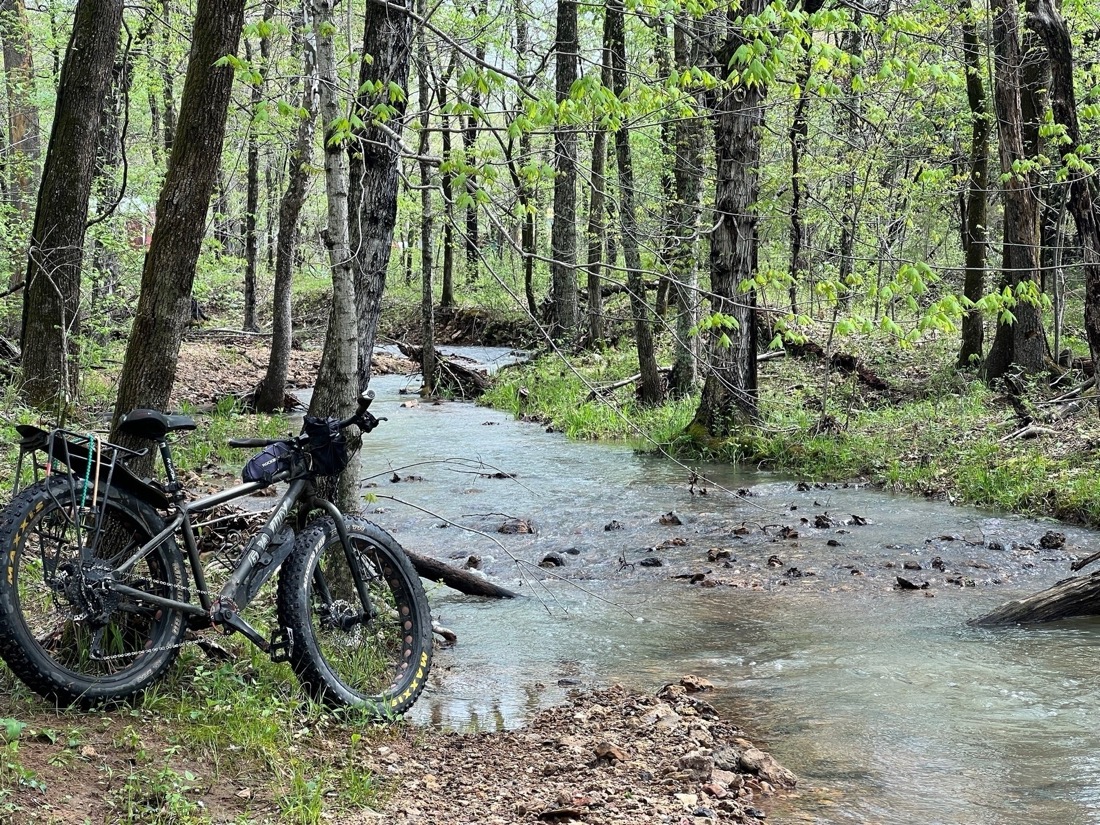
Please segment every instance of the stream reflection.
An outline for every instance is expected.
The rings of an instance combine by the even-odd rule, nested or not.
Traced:
[[[1095,537],[1086,531],[857,488],[797,489],[790,481],[706,467],[727,489],[752,488],[748,499],[710,489],[706,496],[689,491],[688,470],[619,445],[580,444],[496,412],[461,403],[399,408],[404,378],[371,381],[379,396],[372,411],[390,418],[366,442],[363,476],[373,476],[374,517],[408,546],[460,564],[472,555],[493,579],[528,596],[512,602],[481,602],[438,587],[431,592],[435,616],[459,635],[457,647],[438,651],[431,684],[414,711],[414,720],[463,730],[513,727],[572,688],[616,681],[647,691],[692,672],[716,685],[710,700],[801,777],[800,797],[773,811],[768,821],[835,823],[1100,823],[1100,735],[1091,721],[1100,699],[1100,623],[1079,620],[1039,629],[975,630],[964,622],[1011,597],[1033,592],[1067,575],[1069,556],[1090,553]],[[745,586],[702,588],[671,577],[704,569]],[[509,517],[533,520],[536,534],[502,535],[495,529]],[[1067,534],[1066,549],[1042,551],[1037,540],[1051,528]],[[763,537],[759,525],[791,526],[802,535],[789,541]],[[932,583],[929,591],[895,592],[896,575]],[[711,546],[731,550],[730,567],[706,559]],[[551,551],[560,554],[565,566],[548,571],[536,566]],[[683,525],[660,526],[658,516],[674,511]],[[821,513],[834,523],[826,530],[811,526]],[[518,475],[514,480],[484,477],[497,470]],[[662,567],[641,567],[640,560],[659,557]],[[402,506],[388,496],[410,502],[436,515]],[[854,513],[872,521],[863,527],[850,523]],[[752,529],[743,537],[734,532],[743,521]]]

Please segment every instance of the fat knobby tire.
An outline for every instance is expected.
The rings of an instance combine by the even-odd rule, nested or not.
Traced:
[[[374,616],[368,621],[360,620],[363,614],[335,523],[331,517],[319,518],[298,536],[294,550],[279,573],[278,604],[280,623],[288,631],[290,664],[311,696],[333,707],[357,707],[384,718],[399,714],[411,707],[425,687],[432,656],[431,612],[419,577],[398,542],[384,530],[366,519],[345,516],[357,566],[369,590]]]
[[[100,491],[97,515],[83,515],[83,528],[74,527],[79,502],[74,500],[72,479],[56,476],[23,489],[0,513],[0,655],[13,672],[35,692],[61,705],[92,706],[129,697],[147,688],[175,661],[185,628],[184,614],[115,593],[109,587],[114,565],[165,527],[163,521],[152,507],[118,490]],[[185,601],[187,582],[183,561],[173,539],[167,540],[142,561],[127,578],[128,585]],[[88,603],[81,599],[74,581],[92,582],[95,576],[100,593],[98,625],[90,621]],[[82,562],[76,548],[94,532],[94,523],[103,524],[94,559]]]

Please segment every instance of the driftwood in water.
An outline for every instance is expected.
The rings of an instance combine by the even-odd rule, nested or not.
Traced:
[[[496,598],[517,598],[516,593],[463,570],[406,549],[406,555],[410,558],[419,576],[434,581],[439,581],[451,588],[468,595]]]
[[[1025,598],[1007,602],[986,615],[970,620],[969,624],[976,626],[991,626],[1024,623],[1039,623],[1072,617],[1100,615],[1100,570],[1087,575],[1069,578],[1061,581],[1046,590]]]
[[[438,370],[437,383],[437,390],[448,391],[459,397],[468,398],[477,398],[488,389],[490,382],[487,374],[483,371],[470,366],[453,357],[447,357],[436,351],[436,361]],[[398,347],[405,356],[422,365],[423,347],[399,343]]]

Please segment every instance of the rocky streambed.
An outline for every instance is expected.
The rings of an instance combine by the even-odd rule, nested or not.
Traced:
[[[571,693],[564,703],[541,711],[519,729],[494,733],[440,733],[411,728],[403,742],[379,748],[368,767],[392,784],[387,804],[380,811],[367,811],[342,825],[364,822],[502,825],[529,822],[653,825],[712,822],[749,823],[764,820],[769,799],[795,787],[796,777],[746,738],[742,730],[724,718],[702,698],[711,686],[704,680],[690,676],[649,696],[618,687]]]

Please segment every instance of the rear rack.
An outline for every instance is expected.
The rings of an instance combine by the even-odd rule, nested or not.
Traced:
[[[56,495],[56,488],[51,485],[46,489],[54,502],[79,527],[78,536],[88,530],[87,544],[94,547],[105,519],[101,517],[116,470],[121,467],[121,475],[131,475],[124,465],[127,459],[146,454],[149,449],[133,450],[107,441],[95,432],[81,433],[61,428],[48,431],[29,425],[17,425],[21,437],[19,454],[14,479],[13,496],[26,486],[52,477],[65,479],[69,486],[69,503],[62,505]],[[21,482],[29,475],[26,485]]]

